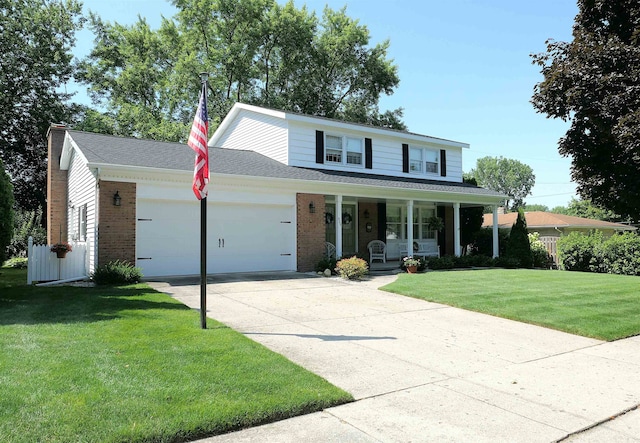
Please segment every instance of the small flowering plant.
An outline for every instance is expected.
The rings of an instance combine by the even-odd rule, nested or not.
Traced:
[[[420,264],[420,259],[412,257],[413,256],[403,257],[403,263],[405,267],[410,266],[419,266]]]
[[[69,243],[65,242],[61,242],[55,244],[51,246],[51,251],[56,253],[61,252],[70,252],[72,251],[72,247]]]

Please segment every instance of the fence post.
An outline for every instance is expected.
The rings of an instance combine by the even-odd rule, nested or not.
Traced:
[[[27,285],[31,285],[33,281],[34,264],[33,243],[33,237],[29,235],[28,240],[28,245],[27,256],[28,260],[27,265],[28,270],[27,275]]]

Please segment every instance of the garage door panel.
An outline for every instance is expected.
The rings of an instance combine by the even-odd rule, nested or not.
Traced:
[[[290,270],[295,270],[295,258],[292,251],[295,247],[295,226],[292,220],[294,212],[292,206],[256,205],[237,205],[209,203],[207,215],[207,273]],[[166,202],[140,199],[138,203],[137,248],[137,266],[141,267],[145,276],[198,274],[200,267],[200,202]]]

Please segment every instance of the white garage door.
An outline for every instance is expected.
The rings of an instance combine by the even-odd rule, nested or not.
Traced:
[[[242,205],[209,203],[207,215],[207,273],[295,270],[295,226],[293,222],[294,212],[293,206],[271,205]],[[136,246],[137,264],[146,276],[181,275],[200,274],[200,203],[150,200],[139,199],[137,203],[137,217]]]

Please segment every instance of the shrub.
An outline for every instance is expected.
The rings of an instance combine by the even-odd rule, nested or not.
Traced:
[[[471,255],[483,255],[489,257],[493,257],[493,233],[492,228],[483,228],[476,232],[472,243],[469,247],[468,250]],[[508,241],[510,232],[508,229],[498,229],[498,235],[499,255],[502,256],[506,254],[506,245]]]
[[[455,266],[454,257],[450,256],[445,256],[441,257],[428,257],[426,261],[427,261],[427,267],[432,270],[453,269]]]
[[[494,259],[495,266],[498,267],[510,269],[515,269],[521,267],[521,263],[519,259],[513,257],[501,256]]]
[[[523,208],[519,208],[516,221],[512,227],[506,249],[506,253],[505,256],[519,261],[519,266],[525,268],[531,268],[533,265],[533,258],[528,236],[526,221]]]
[[[368,273],[368,267],[367,262],[363,259],[354,256],[352,257],[343,259],[337,262],[335,269],[339,276],[343,278],[351,280],[360,279]]]
[[[602,245],[600,250],[601,270],[603,272],[614,274],[633,275],[640,275],[640,238],[636,234],[628,232],[620,235],[615,235],[606,240]]]
[[[539,235],[538,231],[533,233],[529,233],[528,235],[530,243],[533,260],[533,266],[540,268],[549,268],[552,262],[552,259],[547,250],[546,246],[539,239]]]
[[[134,266],[128,262],[119,260],[115,260],[104,265],[98,266],[91,276],[91,278],[95,283],[100,285],[115,284],[130,284],[139,282],[143,276],[140,268]]]
[[[602,272],[602,246],[604,242],[602,234],[599,230],[595,232],[588,234],[577,232],[572,232],[568,235],[559,238],[557,242],[557,248],[559,260],[563,269],[570,271],[597,272]]]
[[[316,272],[323,272],[327,269],[331,270],[334,275],[337,262],[336,258],[332,258],[324,257],[323,259],[319,261],[315,268]]]
[[[4,263],[3,267],[7,268],[20,269],[27,269],[28,265],[28,259],[24,257],[15,257],[8,260]]]

